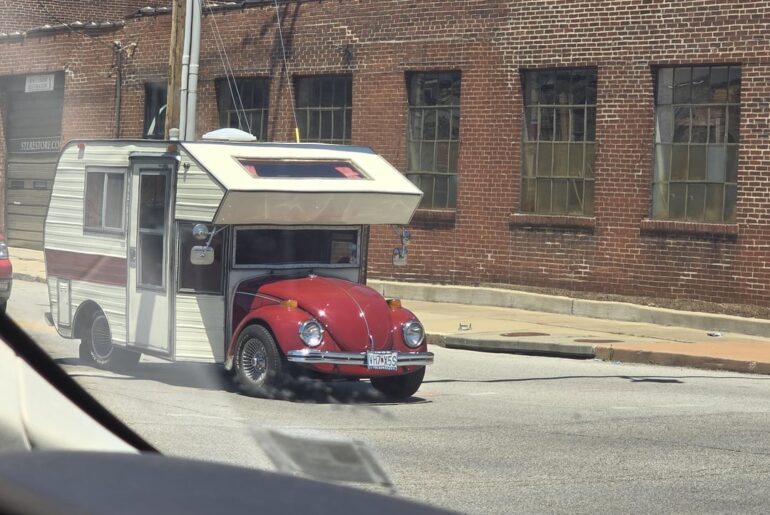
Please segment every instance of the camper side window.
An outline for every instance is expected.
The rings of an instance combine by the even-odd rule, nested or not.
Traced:
[[[217,233],[212,239],[211,246],[214,250],[214,262],[210,265],[195,265],[190,262],[190,254],[193,246],[205,244],[193,237],[192,229],[195,223],[180,222],[178,231],[179,239],[179,265],[178,290],[183,293],[187,292],[217,294],[222,294],[223,288],[223,264],[225,260],[224,236],[226,231]]]
[[[86,169],[86,176],[84,206],[84,226],[86,230],[105,232],[117,232],[121,234],[124,230],[125,170],[109,169]]]

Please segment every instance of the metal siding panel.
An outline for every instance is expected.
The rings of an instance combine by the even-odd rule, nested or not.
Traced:
[[[180,220],[188,220],[206,222],[212,221],[224,195],[224,191],[215,180],[195,163],[184,160],[190,164],[189,168],[180,165],[177,175],[177,181],[175,207],[175,219]]]
[[[223,296],[198,295],[177,295],[176,299],[175,344],[175,360],[183,361],[224,362],[224,329],[225,319],[224,308],[225,304]]]
[[[126,340],[126,287],[110,286],[80,281],[71,281],[72,315],[83,302],[90,300],[99,305],[109,321],[113,341],[120,344],[125,344]]]
[[[57,284],[57,278],[53,277],[49,277],[47,280],[48,288],[49,299],[50,303],[51,315],[55,325],[58,325],[58,307]]]

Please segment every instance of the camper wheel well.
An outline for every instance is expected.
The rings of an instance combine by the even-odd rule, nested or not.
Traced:
[[[102,311],[100,307],[93,301],[84,301],[78,308],[74,318],[73,329],[73,337],[77,339],[82,339],[91,328],[91,324],[95,314]]]

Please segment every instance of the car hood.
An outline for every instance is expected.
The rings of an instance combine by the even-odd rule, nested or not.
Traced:
[[[279,280],[262,285],[257,292],[282,299],[295,299],[298,303],[298,307],[306,311],[321,323],[325,329],[344,351],[357,352],[373,349],[384,350],[392,348],[392,324],[389,307],[383,297],[376,291],[363,285],[340,279],[315,276],[310,276],[302,278]]]

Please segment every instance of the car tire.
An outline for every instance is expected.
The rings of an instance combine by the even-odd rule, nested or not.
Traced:
[[[281,395],[282,389],[287,383],[287,363],[281,354],[270,331],[260,325],[250,325],[243,329],[239,336],[234,360],[235,378],[240,390],[247,395],[265,398],[275,398]]]
[[[371,383],[373,387],[386,397],[392,400],[405,400],[413,396],[418,390],[422,384],[425,373],[425,367],[421,367],[413,372],[397,376],[379,377],[375,377],[371,378]]]
[[[82,341],[80,352],[81,356],[87,350],[91,357],[91,361],[100,367],[116,371],[125,371],[137,364],[142,354],[115,346],[112,342],[111,334],[108,321],[106,317],[101,311],[97,311],[93,315],[90,326]],[[86,349],[82,348],[84,345]]]
[[[79,359],[82,363],[89,364],[93,364],[94,362],[90,347],[90,342],[85,339],[83,339],[79,345],[78,350],[78,355]]]
[[[4,314],[6,312],[7,304],[7,300],[3,300],[5,301],[0,302],[0,314]]]

